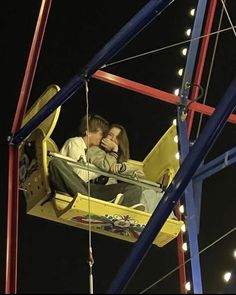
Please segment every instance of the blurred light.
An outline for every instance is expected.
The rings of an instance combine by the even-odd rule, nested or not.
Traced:
[[[227,282],[229,281],[231,277],[231,273],[230,272],[226,272],[223,276],[224,281]]]
[[[236,250],[234,250],[233,255],[236,260]]]
[[[185,34],[189,37],[191,34],[191,29],[187,29],[185,32]]]
[[[188,291],[192,290],[191,289],[191,285],[190,282],[187,282],[185,285],[185,289]]]
[[[195,15],[195,9],[191,9],[190,11],[190,15],[193,16]]]
[[[187,251],[188,249],[187,243],[185,243],[187,242],[183,243],[182,248],[184,251]]]
[[[174,90],[174,93],[177,97],[179,94],[179,88]]]
[[[182,204],[179,208],[180,213],[183,214],[184,212],[184,206]]]
[[[178,135],[174,136],[174,142],[177,143],[178,143],[178,136],[176,136]]]
[[[173,123],[174,126],[178,125],[177,124],[177,120],[175,118],[172,123]]]
[[[184,56],[188,55],[187,54],[187,48],[183,48],[181,51],[181,54]]]
[[[180,159],[180,155],[178,151],[175,155],[175,157],[178,161]]]
[[[177,73],[178,73],[179,76],[182,76],[183,74],[183,68],[180,68]]]
[[[186,232],[186,225],[184,224],[182,224],[181,229],[182,232]]]

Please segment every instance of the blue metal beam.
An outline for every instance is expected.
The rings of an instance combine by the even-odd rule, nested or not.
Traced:
[[[198,5],[196,11],[196,15],[192,32],[191,38],[193,39],[190,44],[186,63],[182,85],[180,93],[180,104],[177,110],[178,126],[179,146],[180,150],[181,162],[182,162],[189,152],[189,141],[187,129],[187,124],[185,118],[183,116],[186,111],[185,109],[189,92],[189,88],[185,87],[187,82],[191,83],[195,65],[196,63],[196,58],[198,50],[199,42],[198,38],[201,34],[205,13],[207,1],[205,0],[199,0]],[[184,199],[185,203],[187,220],[187,233],[189,245],[189,249],[191,260],[192,285],[194,293],[198,294],[202,293],[202,287],[201,272],[199,256],[198,236],[198,232],[197,221],[198,219],[196,213],[198,213],[195,208],[194,196],[193,187],[192,181],[190,181],[186,188],[184,193],[185,197]],[[202,196],[196,195],[200,197]]]
[[[182,86],[181,88],[186,91],[184,94],[187,98],[189,93],[189,88],[186,88],[186,82],[190,82],[191,83],[194,70],[196,62],[196,58],[198,50],[198,48],[200,40],[199,38],[201,35],[203,23],[207,2],[207,0],[198,0],[198,5],[196,10],[196,14],[193,28],[191,36],[191,39],[193,39],[190,43],[190,45],[188,51],[188,57],[186,63],[183,79]]]
[[[193,177],[192,182],[193,184],[194,198],[196,217],[196,223],[198,232],[199,234],[200,218],[201,201],[202,183],[205,178],[209,177],[214,174],[236,163],[236,146],[228,151],[209,162],[201,166],[196,172]]]
[[[138,240],[134,245],[130,254],[120,269],[107,292],[109,294],[117,294],[121,293],[133,275],[150,248],[152,243],[164,224],[166,220],[180,198],[189,182],[197,169],[209,151],[222,130],[229,116],[233,111],[236,105],[236,77],[230,85],[217,107],[215,112],[210,118],[198,139],[191,149],[174,178],[172,182],[167,189],[163,197],[159,203]]]
[[[203,180],[208,177],[214,174],[227,167],[236,163],[236,147],[233,148],[223,154],[219,156],[213,160],[205,164],[197,170],[193,178],[193,181],[196,183]]]
[[[9,140],[11,144],[19,144],[46,118],[58,107],[61,105],[82,87],[86,79],[90,78],[96,71],[113,57],[139,33],[157,17],[169,4],[175,0],[151,0],[116,34],[101,50],[100,50],[82,71],[80,75],[74,76],[32,119],[22,128],[15,133]]]
[[[197,213],[194,198],[194,194],[192,181],[190,181],[187,186],[184,192],[184,197],[186,216],[187,232],[188,242],[188,246],[191,260],[190,262],[191,266],[192,282],[192,287],[195,294],[202,294],[202,286],[201,271],[199,255],[198,237],[198,233],[197,222],[198,218],[196,214]],[[187,133],[187,126],[186,121],[181,122],[181,114],[184,108],[180,107],[178,111],[178,129],[179,143],[181,159],[181,164],[189,152],[189,141]],[[196,196],[201,197],[200,194]]]

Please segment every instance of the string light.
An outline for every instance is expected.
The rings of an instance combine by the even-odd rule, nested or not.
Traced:
[[[180,153],[178,151],[175,155],[175,157],[178,161],[180,158]]]
[[[182,215],[183,214],[185,210],[184,209],[184,205],[182,205],[179,207],[179,211]]]
[[[191,290],[191,283],[190,282],[186,282],[185,287],[186,290],[189,291]]]
[[[177,97],[179,94],[179,88],[178,88],[174,90],[174,93]]]
[[[179,76],[182,76],[183,74],[183,68],[180,68],[177,73],[178,73]]]
[[[187,54],[187,48],[183,48],[181,51],[181,54],[184,56],[188,55]]]
[[[184,242],[182,246],[182,248],[185,252],[186,251],[188,250],[188,246],[186,242]]]
[[[231,272],[226,272],[223,276],[223,278],[225,282],[229,282],[229,281],[231,277]]]
[[[233,253],[234,258],[236,259],[236,248]]]
[[[190,37],[191,33],[191,29],[190,28],[186,30],[185,33],[186,36]]]
[[[172,123],[174,126],[177,126],[177,120],[175,118]]]
[[[178,143],[178,136],[176,134],[174,137],[174,142],[177,143]]]
[[[194,16],[195,14],[195,9],[191,9],[189,13],[190,13],[191,16]]]
[[[181,229],[182,232],[186,232],[186,225],[184,224],[182,224]]]

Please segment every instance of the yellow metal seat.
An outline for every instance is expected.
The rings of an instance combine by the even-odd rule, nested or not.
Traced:
[[[179,162],[176,156],[178,152],[177,135],[176,125],[172,125],[165,133],[145,158],[142,162],[133,160],[129,160],[128,162],[136,166],[143,171],[147,179],[154,182],[159,183],[166,188],[170,183],[179,168]]]
[[[50,158],[47,151],[58,152],[57,146],[50,136],[55,126],[59,116],[60,108],[59,108],[39,125],[20,146],[20,184],[25,193],[25,197],[27,205],[27,213],[39,217],[87,230],[91,228],[92,231],[97,233],[131,242],[135,242],[144,228],[149,219],[151,214],[126,207],[79,194],[74,198],[58,193],[52,197],[48,179],[48,162]],[[173,136],[177,134],[175,127],[171,127],[142,162],[131,160],[129,161],[143,170],[149,180],[156,182],[162,181],[165,174],[169,177],[167,186],[178,169],[178,163],[172,159],[172,152],[177,152],[177,145],[173,140]],[[160,247],[164,246],[178,236],[183,222],[168,218],[153,243]],[[43,93],[26,115],[23,124],[26,124],[51,98],[59,89],[57,85],[52,85]]]

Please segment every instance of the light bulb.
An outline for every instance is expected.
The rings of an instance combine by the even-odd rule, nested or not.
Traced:
[[[233,255],[236,260],[236,250],[234,250]]]
[[[183,74],[183,68],[180,68],[177,73],[178,73],[179,76],[182,76]]]
[[[195,9],[191,9],[190,11],[190,15],[193,16],[195,15]]]
[[[174,90],[174,93],[177,97],[179,94],[179,88]]]
[[[181,51],[182,55],[185,56],[187,55],[187,48],[183,48]]]
[[[179,210],[182,215],[184,212],[184,206],[182,205],[180,205]]]
[[[231,277],[231,273],[230,272],[226,272],[223,276],[223,277],[226,283],[227,282],[229,281]]]
[[[190,282],[186,282],[185,287],[186,290],[189,291],[191,290],[191,286]]]
[[[186,232],[186,225],[184,224],[182,224],[181,229],[182,232]]]
[[[185,33],[188,37],[191,35],[191,29],[187,29]]]
[[[188,249],[187,243],[185,243],[187,242],[183,243],[182,248],[184,251],[187,251]]]

